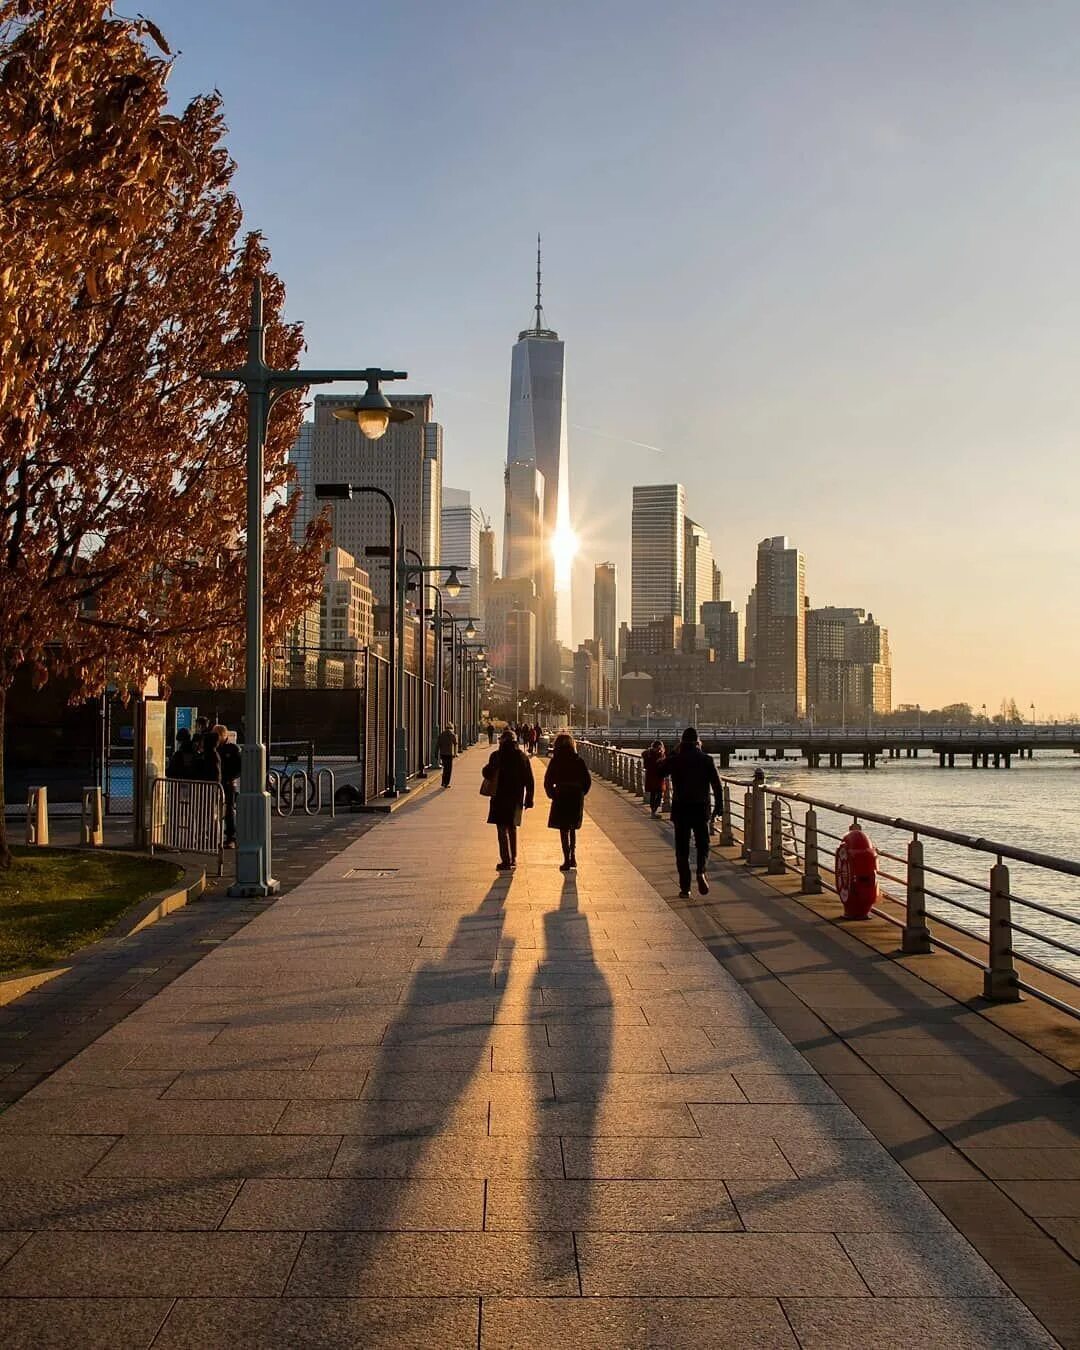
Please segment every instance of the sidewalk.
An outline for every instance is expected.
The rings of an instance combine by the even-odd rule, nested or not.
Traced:
[[[624,854],[590,821],[581,839],[579,873],[560,875],[558,840],[540,806],[526,821],[517,873],[497,875],[495,839],[476,789],[486,746],[462,757],[451,791],[430,793],[378,825],[9,1109],[0,1119],[0,1344],[131,1347],[543,1347],[573,1338],[579,1347],[978,1347],[1055,1345],[919,1188],[692,934]]]

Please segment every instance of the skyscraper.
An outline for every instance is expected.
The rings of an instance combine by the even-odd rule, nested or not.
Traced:
[[[558,680],[556,640],[570,641],[571,615],[570,577],[572,557],[567,544],[571,537],[564,373],[564,345],[555,331],[546,327],[541,301],[540,242],[538,236],[536,301],[533,326],[521,331],[512,352],[507,455],[507,466],[530,463],[543,477],[544,560],[539,588],[541,668],[545,680],[553,684]],[[506,539],[506,557],[518,556],[518,540]],[[532,546],[531,540],[524,545],[527,553]]]
[[[702,622],[706,644],[715,652],[717,661],[727,664],[737,663],[741,660],[743,648],[739,612],[734,610],[729,600],[706,601],[702,608]]]
[[[312,444],[315,426],[310,422],[304,422],[300,427],[297,439],[288,454],[288,459],[295,472],[295,479],[287,488],[287,500],[291,503],[294,499],[298,499],[292,526],[292,538],[296,544],[304,543],[307,525],[317,513],[318,505],[314,497],[314,481],[312,471]]]
[[[594,600],[593,639],[600,643],[605,667],[603,672],[609,687],[609,702],[613,707],[618,707],[618,670],[616,568],[614,563],[604,562],[595,565],[594,578]]]
[[[708,533],[696,522],[685,516],[684,521],[684,566],[685,582],[684,605],[684,621],[688,626],[701,624],[701,606],[713,599],[713,581],[714,565],[712,548]]]
[[[488,598],[493,584],[497,576],[495,565],[495,532],[486,522],[479,535],[479,592],[477,598],[477,616],[486,624]]]
[[[482,620],[480,589],[480,538],[483,522],[480,510],[472,505],[470,493],[466,490],[444,487],[442,496],[440,556],[439,561],[442,566],[456,566],[459,570],[459,577],[465,588],[457,599],[447,598],[447,606],[452,612],[462,615],[469,615]]]
[[[806,625],[807,678],[808,701],[814,705],[816,714],[821,719],[852,717],[869,712],[884,713],[891,711],[891,657],[888,632],[861,608],[824,607],[808,611]]]
[[[430,395],[393,395],[389,401],[414,413],[413,422],[391,423],[385,435],[375,442],[364,439],[355,423],[334,419],[333,409],[356,404],[355,395],[321,395],[316,397],[312,446],[313,482],[347,482],[379,487],[391,494],[397,506],[400,546],[417,551],[428,565],[440,561],[442,482],[442,427],[433,420],[433,401]],[[362,493],[350,500],[332,503],[333,545],[346,550],[363,566],[366,546],[386,546],[390,534],[386,503],[376,494]],[[389,572],[377,563],[371,569],[371,587],[378,605],[389,603]]]
[[[677,484],[634,486],[633,491],[631,554],[631,629],[638,629],[655,620],[684,615],[685,581],[685,488]]]
[[[504,547],[503,576],[509,579],[529,578],[534,582],[542,605],[545,598],[545,587],[550,577],[550,558],[546,547],[545,514],[546,481],[534,462],[516,461],[507,465],[504,476]]]
[[[762,540],[758,546],[756,593],[755,690],[766,716],[776,720],[804,716],[806,704],[805,599],[805,559],[798,549],[790,545],[785,535]]]

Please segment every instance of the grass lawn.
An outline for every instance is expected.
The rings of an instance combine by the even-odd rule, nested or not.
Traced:
[[[180,869],[167,861],[136,856],[104,855],[88,851],[71,852],[15,846],[12,868],[0,871],[0,977],[46,967],[63,960],[82,947],[99,939],[125,910],[143,898],[170,885],[180,874]]]

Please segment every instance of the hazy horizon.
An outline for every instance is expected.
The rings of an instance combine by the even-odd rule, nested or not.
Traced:
[[[682,481],[690,514],[708,530],[732,602],[743,610],[760,538],[785,533],[806,555],[810,603],[863,606],[888,627],[894,654],[894,703],[1015,702],[1041,719],[1080,710],[1080,637],[1066,597],[1078,589],[1076,426],[1080,423],[1077,217],[1080,213],[1080,7],[1051,3],[1034,11],[1006,3],[762,3],[675,0],[660,10],[635,0],[520,5],[512,0],[400,0],[395,7],[313,0],[300,12],[280,0],[150,0],[145,8],[180,54],[171,82],[174,98],[221,89],[247,225],[264,231],[315,365],[390,365],[410,371],[407,389],[432,393],[445,434],[444,484],[468,489],[500,528],[511,345],[531,316],[535,234],[544,233],[544,311],[566,344],[572,519],[584,546],[576,573],[575,640],[590,631],[592,563],[618,564],[621,616],[629,615],[630,488],[637,483]]]

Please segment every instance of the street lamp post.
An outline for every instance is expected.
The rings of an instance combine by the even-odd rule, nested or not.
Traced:
[[[266,364],[262,280],[258,276],[253,283],[245,365],[234,369],[202,372],[206,379],[243,385],[247,398],[246,605],[245,740],[242,749],[240,789],[237,805],[237,849],[236,880],[228,893],[240,897],[258,897],[277,893],[280,885],[272,875],[270,799],[266,789],[266,745],[262,738],[263,590],[264,578],[265,440],[270,413],[280,397],[291,390],[339,381],[367,381],[369,391],[360,402],[372,399],[390,405],[378,389],[379,382],[407,378],[406,373],[369,367],[361,370],[276,370]],[[375,423],[382,413],[368,413],[369,434],[376,434]]]
[[[400,569],[401,594],[399,598],[399,605],[402,629],[402,649],[404,650],[404,624],[405,596],[410,577],[445,572],[449,573],[445,585],[448,594],[453,598],[460,594],[462,588],[456,565],[425,565],[419,552],[410,548],[403,548]],[[420,598],[420,649],[418,661],[420,684],[420,722],[422,728],[425,722],[424,709],[426,669],[426,627],[421,582],[418,594]],[[424,748],[422,735],[420,739],[420,763],[418,776],[426,777],[426,752]],[[436,586],[439,611],[442,605],[442,594]],[[406,554],[417,561],[406,562]]]

